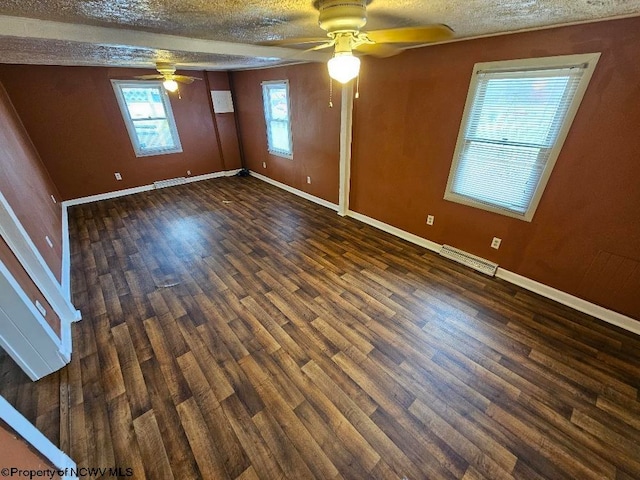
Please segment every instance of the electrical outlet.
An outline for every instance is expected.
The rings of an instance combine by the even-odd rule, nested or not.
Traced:
[[[499,249],[502,240],[500,238],[496,237],[494,237],[491,243],[491,247],[495,249]]]
[[[55,197],[53,197],[55,196],[51,194],[50,196],[54,204],[57,204],[57,201]]]
[[[191,174],[191,170],[187,170],[187,175],[190,176]]]
[[[427,225],[433,225],[434,223],[434,216],[432,215],[428,215],[426,221]]]
[[[43,317],[46,317],[46,312],[47,314],[45,307],[37,300],[35,300],[35,305],[38,311],[40,312]]]
[[[45,240],[51,249],[52,247],[53,249],[53,243],[49,237],[47,236],[45,236]]]
[[[115,172],[114,175],[116,180],[121,181],[122,179],[122,177],[120,173],[119,172]]]
[[[305,177],[307,178],[307,184],[311,184],[311,177],[309,176]]]
[[[266,162],[262,162],[263,169],[264,167],[266,170],[267,167]]]

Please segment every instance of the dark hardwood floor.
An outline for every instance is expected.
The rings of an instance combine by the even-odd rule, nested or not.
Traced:
[[[210,180],[71,208],[73,300],[85,318],[74,326],[74,355],[67,370],[70,392],[70,455],[83,467],[117,466],[133,468],[135,478],[162,479],[463,479],[640,479],[640,338],[500,281],[483,276],[422,249],[249,177]]]

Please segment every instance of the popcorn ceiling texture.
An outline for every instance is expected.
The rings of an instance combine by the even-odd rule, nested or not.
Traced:
[[[242,68],[255,68],[286,63],[277,58],[245,57],[237,56],[162,50],[136,47],[92,44],[86,43],[5,37],[0,37],[0,63],[21,64],[94,66],[101,65],[142,68],[147,68],[156,62],[167,62],[179,65],[181,69],[216,70],[230,70]]]
[[[233,0],[47,0],[5,0],[0,3],[0,15],[26,17],[63,22],[135,30],[238,43],[256,43],[267,40],[295,37],[325,36],[317,21],[317,13],[311,0],[249,0],[245,1]],[[463,1],[441,0],[372,0],[368,7],[369,21],[365,30],[437,23],[446,23],[456,31],[456,38],[460,38],[619,16],[640,14],[640,0],[469,0]],[[188,64],[208,64],[213,69],[228,69],[240,65],[246,68],[269,65],[274,60],[208,55],[203,58],[199,54],[161,51],[150,49],[70,43],[61,45],[48,41],[21,41],[0,36],[0,63],[46,63],[73,64],[148,65],[150,60],[168,60]]]

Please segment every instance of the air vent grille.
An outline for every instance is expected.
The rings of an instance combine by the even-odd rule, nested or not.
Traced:
[[[494,276],[496,272],[498,265],[485,259],[447,245],[443,245],[439,252],[441,256],[448,258],[490,276]]]
[[[177,177],[175,178],[159,181],[154,182],[154,186],[156,190],[157,189],[174,186],[177,185],[181,185],[186,183],[186,178],[184,177]]]

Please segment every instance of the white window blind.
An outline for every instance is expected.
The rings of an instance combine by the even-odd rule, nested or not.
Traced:
[[[581,99],[584,89],[577,95],[589,63],[583,63],[564,67],[549,67],[514,69],[477,69],[472,84],[466,116],[463,120],[445,198],[470,204],[483,204],[495,211],[501,211],[527,219],[532,216],[531,208],[535,197],[540,195],[545,172],[557,156],[566,132]]]
[[[264,108],[265,120],[267,129],[268,151],[273,154],[288,158],[292,158],[292,140],[289,103],[288,86],[288,81],[262,82]]]

